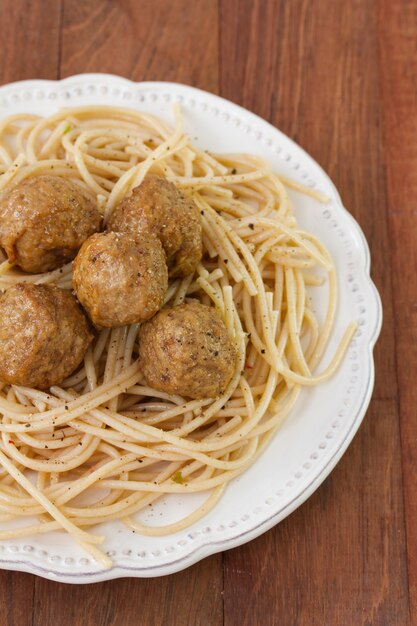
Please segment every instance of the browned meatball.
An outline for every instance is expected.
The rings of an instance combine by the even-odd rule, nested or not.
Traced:
[[[53,285],[36,285],[28,283],[18,283],[0,295],[0,378],[3,382],[44,389],[61,382],[73,372],[82,361],[89,344],[93,338],[87,319],[72,294]]]
[[[168,275],[164,252],[160,241],[155,237],[144,233],[139,241],[124,233],[106,232],[93,235],[82,246],[74,262],[73,269],[73,286],[80,301],[95,325],[105,327],[115,327],[143,321],[155,314],[162,305],[168,286]]]
[[[145,231],[149,231],[159,237],[166,254],[170,277],[185,276],[193,273],[202,256],[202,228],[199,210],[193,201],[187,198],[169,181],[165,178],[153,175],[148,175],[140,186],[133,189],[131,195],[125,198],[114,210],[108,224],[108,229],[121,232],[128,232],[136,236]]]
[[[215,397],[223,392],[233,375],[236,364],[236,349],[221,318],[215,309],[201,304],[195,300],[190,301],[176,307],[162,309],[152,319],[141,326],[139,333],[139,347],[141,367],[148,385],[164,392],[195,398]]]
[[[16,264],[26,271],[32,273],[43,272],[55,269],[74,258],[83,241],[92,234],[100,229],[101,216],[96,206],[84,191],[75,184],[64,178],[45,175],[26,179],[10,190],[5,192],[0,199],[0,245],[5,249],[10,263]]]

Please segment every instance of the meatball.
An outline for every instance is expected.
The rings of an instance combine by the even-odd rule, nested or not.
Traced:
[[[193,273],[202,256],[202,228],[199,210],[193,201],[187,198],[177,189],[173,183],[162,177],[149,174],[139,187],[134,188],[130,196],[126,197],[114,210],[108,223],[107,229],[122,232],[128,232],[136,236],[147,230],[159,237],[166,254],[170,277],[183,277]]]
[[[18,283],[0,295],[0,378],[3,382],[44,389],[60,383],[72,373],[81,362],[93,337],[86,317],[72,294],[53,285],[36,285],[28,283]]]
[[[10,263],[17,264],[24,270],[31,273],[44,272],[55,269],[74,258],[83,241],[92,234],[100,230],[101,216],[95,204],[81,188],[66,178],[44,175],[25,179],[15,187],[4,193],[0,199],[0,245],[5,249]]]
[[[143,321],[155,314],[161,308],[168,286],[168,274],[163,247],[156,237],[144,233],[139,241],[124,233],[105,232],[91,236],[82,246],[73,264],[73,286],[79,300],[96,326],[104,327],[115,327]]]
[[[148,385],[159,390],[196,399],[216,396],[222,393],[232,378],[236,365],[236,350],[233,342],[228,333],[223,321],[215,309],[201,304],[195,300],[190,301],[176,307],[162,309],[152,319],[141,326],[139,333],[139,350],[141,367]]]

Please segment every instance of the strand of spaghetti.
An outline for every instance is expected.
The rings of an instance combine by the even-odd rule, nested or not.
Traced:
[[[228,437],[223,437],[221,441],[204,441],[199,443],[180,438],[177,434],[167,433],[167,432],[154,435],[160,440],[177,446],[182,449],[204,452],[219,450],[223,447],[234,443],[243,437],[247,435],[253,425],[257,423],[262,417],[272,396],[276,379],[276,373],[271,370],[269,376],[268,381],[261,400],[253,416],[243,424],[241,429]],[[177,433],[191,432],[196,428],[206,423],[208,417],[211,413],[212,408],[200,417],[194,420],[181,429],[177,429]],[[142,424],[141,427],[146,433],[150,427]]]
[[[162,130],[163,126],[160,120],[156,120],[152,115],[137,112],[132,109],[115,108],[106,106],[86,106],[84,107],[78,107],[71,109],[71,116],[74,118],[88,118],[96,116],[100,112],[105,113],[110,117],[121,118],[127,120],[132,120],[137,122],[142,120]],[[34,147],[37,139],[45,129],[64,119],[68,116],[68,110],[64,109],[63,110],[47,118],[38,122],[33,129],[29,138],[28,151],[32,159],[36,160],[36,152]]]
[[[135,491],[159,493],[194,493],[208,490],[228,482],[241,473],[242,469],[238,469],[222,473],[203,482],[189,482],[182,485],[173,482],[169,483],[157,484],[154,482],[123,481],[123,480],[118,481],[105,479],[101,483],[102,488],[121,488],[127,491]]]
[[[56,505],[60,506],[73,499],[98,481],[107,476],[110,476],[132,461],[137,459],[131,454],[127,454],[117,459],[107,462],[93,472],[86,476],[73,482],[67,486],[63,494],[57,497],[55,501]]]
[[[332,264],[329,260],[329,256],[321,254],[310,245],[308,245],[308,240],[302,236],[306,234],[302,231],[298,231],[285,225],[281,220],[273,220],[266,217],[257,217],[256,222],[256,226],[268,226],[276,231],[284,233],[291,240],[299,246],[318,263],[323,266],[326,270],[330,271],[332,268]],[[251,217],[242,218],[240,222],[240,226],[249,225],[251,222]]]
[[[126,341],[124,354],[123,355],[123,369],[126,370],[131,364],[134,346],[138,331],[140,325],[136,323],[131,325],[130,325]]]
[[[298,326],[296,308],[300,295],[297,291],[292,268],[285,268],[285,286],[288,311],[287,315],[290,337],[295,354],[302,374],[307,377],[311,376],[310,370],[306,362],[300,341],[300,330]]]
[[[151,388],[140,385],[133,385],[127,390],[134,395],[136,394],[145,396],[167,398],[175,405],[170,408],[162,412],[160,416],[161,421],[165,421],[171,418],[179,415],[183,412],[192,411],[197,412],[203,407],[211,402],[211,399],[193,400],[186,401],[179,396],[171,396],[163,392],[159,392]],[[32,398],[38,397],[44,399],[47,404],[54,407],[62,407],[63,405],[59,399],[65,400],[67,405],[77,397],[76,393],[68,390],[63,389],[57,386],[55,386],[50,389],[54,396],[40,391],[29,388],[23,388],[27,397]],[[83,414],[83,418],[87,416],[87,411]],[[120,414],[118,414],[121,419],[124,417]],[[68,420],[73,419],[70,415]],[[180,404],[183,406],[178,406]]]
[[[54,499],[54,504],[60,507],[80,494],[102,478],[107,476],[111,476],[124,467],[135,459],[134,455],[129,454],[111,461],[104,463],[93,472],[80,479],[72,481],[70,484],[55,485],[44,490],[45,494]],[[28,499],[20,498],[19,506],[27,508],[30,507],[30,501]],[[9,496],[8,501],[12,501]],[[65,507],[61,510],[65,512]]]
[[[229,241],[222,228],[212,217],[208,211],[202,224],[207,223],[206,229],[212,235],[211,238],[217,253],[221,258],[226,259],[230,262],[229,271],[237,282],[243,280],[248,290],[251,295],[256,295],[256,288],[247,270],[239,258],[238,254]],[[196,197],[197,204],[203,207],[207,210],[210,208],[203,200]]]
[[[283,368],[282,373],[286,379],[300,385],[311,386],[318,384],[330,378],[338,368],[353,337],[358,327],[358,323],[354,321],[349,324],[344,333],[337,349],[330,363],[321,374],[309,377],[303,376],[291,371],[287,368]]]
[[[197,426],[197,421],[199,426],[205,423],[213,410],[212,405],[211,410],[206,412],[201,417],[197,418],[181,429],[177,429],[177,433],[169,432],[126,418],[121,415],[105,409],[100,411],[103,422],[121,432],[124,432],[130,436],[135,437],[146,435],[154,441],[164,441],[188,450],[204,451],[209,449],[214,450],[221,448],[224,442],[219,441],[208,444],[192,442],[181,437],[184,432],[192,432]],[[237,376],[229,384],[229,388],[238,384],[240,376],[240,370]],[[215,402],[216,407],[215,412],[218,410],[220,402],[224,403],[224,398],[222,397]],[[98,415],[93,411],[91,411],[93,415]],[[230,395],[230,388],[228,392]]]
[[[291,395],[289,399],[285,405],[280,404],[278,409],[274,415],[269,419],[262,423],[257,425],[254,429],[254,435],[259,436],[263,435],[265,433],[272,432],[281,425],[288,415],[293,408],[298,398],[299,394],[301,390],[300,387],[293,387],[291,390]]]
[[[189,178],[176,176],[172,181],[181,188],[191,187],[193,190],[197,190],[203,187],[207,187],[215,185],[228,185],[236,183],[243,183],[254,180],[263,179],[270,171],[267,169],[242,174],[205,177],[193,177]]]
[[[1,282],[6,288],[11,285],[21,282],[30,282],[36,284],[48,284],[53,283],[61,285],[67,281],[71,281],[71,267],[69,268],[70,272],[62,268],[62,272],[57,271],[48,273],[40,274],[26,275],[13,271],[14,266],[9,264],[2,267]]]
[[[11,154],[6,146],[0,143],[0,158],[3,162],[2,167],[6,170],[12,165],[13,161]]]
[[[180,531],[190,526],[210,511],[216,505],[224,491],[226,485],[222,484],[215,488],[205,502],[192,513],[182,518],[181,520],[168,525],[160,526],[152,526],[141,524],[128,517],[123,518],[122,520],[128,528],[145,536],[161,536]]]
[[[236,328],[235,324],[236,320],[234,318],[233,311],[234,313],[233,292],[231,285],[225,285],[222,290],[223,291],[224,311],[224,319],[226,328],[230,337],[234,339],[236,338]]]
[[[322,329],[314,352],[311,356],[309,365],[311,370],[314,370],[321,358],[327,345],[334,323],[336,312],[338,296],[338,286],[335,268],[333,268],[328,275],[329,292],[328,303],[326,314]]]
[[[0,491],[0,508],[6,508],[11,511],[16,511],[21,510],[22,514],[30,515],[42,512],[42,507],[37,504],[33,499],[24,495],[16,490],[6,490],[7,485],[2,484]],[[58,498],[67,496],[68,487],[73,487],[73,481],[63,481],[65,482],[52,484],[44,487],[44,493],[49,499],[54,500]],[[68,507],[62,506],[61,513],[70,514]],[[70,500],[74,497],[70,490],[68,499]],[[82,478],[76,480],[82,481],[87,477]],[[101,484],[97,483],[96,488]],[[109,477],[113,474],[108,473]],[[92,507],[89,504],[87,508]]]
[[[107,428],[100,437],[104,440],[113,443],[117,443],[119,448],[141,456],[144,458],[153,458],[160,461],[170,461],[185,460],[191,458],[216,469],[222,470],[240,467],[243,464],[241,458],[234,461],[219,461],[216,457],[216,451],[211,452],[212,456],[193,450],[184,451],[183,447],[168,446],[160,446],[157,448],[149,448],[132,443],[127,442],[120,433],[110,431]],[[74,426],[81,431],[99,435],[99,429],[84,423],[77,422]],[[243,447],[247,444],[238,437],[239,447]],[[245,456],[251,457],[250,447]],[[232,426],[231,419],[227,424],[227,429]],[[232,445],[224,448],[236,449],[233,443]],[[220,429],[218,429],[219,435],[223,435]]]
[[[7,132],[7,129],[11,126],[16,122],[27,121],[36,121],[42,119],[40,116],[34,114],[24,113],[20,113],[18,114],[13,114],[7,117],[0,121],[0,134]]]
[[[245,243],[236,235],[228,224],[209,207],[207,209],[215,221],[221,225],[225,233],[242,255],[246,262],[257,291],[258,298],[262,319],[262,327],[265,340],[270,356],[278,370],[281,366],[279,357],[277,353],[273,335],[272,335],[270,323],[270,317],[265,298],[265,290],[261,275],[251,253]]]
[[[183,303],[184,301],[190,285],[193,279],[193,274],[191,274],[184,278],[181,282],[172,303],[173,307]]]
[[[42,439],[34,437],[25,433],[20,433],[15,436],[15,445],[22,443],[34,450],[40,449],[41,450],[57,450],[61,448],[69,448],[79,444],[82,438],[82,433],[77,433],[73,435],[59,437],[57,438],[52,432],[49,439],[43,438]],[[3,432],[2,436],[6,435]]]
[[[296,281],[296,288],[298,296],[296,304],[296,309],[297,331],[300,338],[303,336],[302,327],[307,300],[307,296],[304,282],[303,277],[300,271],[292,271]]]
[[[91,346],[89,346],[87,350],[86,354],[84,358],[84,367],[85,375],[87,379],[88,386],[89,392],[97,388],[97,373],[95,367]]]
[[[119,359],[123,359],[122,355],[124,350],[124,344],[126,340],[126,327],[119,327],[111,330],[110,339],[109,350],[108,350],[104,374],[103,382],[106,383],[112,380],[118,374],[120,374],[120,368],[118,368],[118,364],[122,365]],[[117,411],[118,396],[114,396],[108,404],[109,408],[113,411]]]
[[[303,321],[307,323],[310,335],[309,342],[305,349],[305,359],[311,368],[311,357],[317,344],[319,335],[319,329],[317,320],[314,315],[309,308],[306,307],[304,311],[304,317]]]
[[[33,524],[28,526],[20,527],[16,527],[8,530],[2,529],[0,531],[0,540],[2,541],[32,536],[35,536],[39,534],[48,533],[52,531],[61,529],[61,525],[57,522],[45,522],[38,524]],[[15,515],[10,518],[13,519],[18,516]]]
[[[132,437],[134,441],[145,432],[153,435],[155,441],[164,442],[174,445],[176,451],[184,454],[184,446],[186,441],[179,436],[168,436],[159,429],[152,429],[143,424],[138,425],[137,429],[131,430],[130,424],[134,424],[135,422],[126,418],[117,420],[111,417],[109,411],[103,411],[95,410],[90,413],[101,420],[108,426],[112,427],[121,434]],[[163,459],[164,455],[155,447],[151,449],[142,447],[136,444],[132,451],[157,458]],[[191,442],[186,442],[190,444],[186,446],[188,454],[210,464],[211,460],[203,456],[199,455],[199,447]],[[79,422],[70,423],[77,429],[79,428],[93,434],[97,432],[95,428]],[[199,425],[206,423],[207,419],[204,415],[200,421],[198,417],[193,423],[187,425],[187,432],[193,430],[197,427],[195,421],[199,421]],[[223,441],[225,447],[241,439],[241,432],[235,434],[230,441]],[[101,437],[118,438],[114,435],[105,430]],[[209,445],[209,450],[214,451],[222,447]],[[177,429],[178,432],[184,429]],[[219,464],[214,463],[215,467]],[[260,419],[259,416],[254,419]]]
[[[26,158],[24,154],[20,152],[16,157],[6,171],[0,177],[0,191],[4,190],[17,176],[19,172],[26,162]]]
[[[86,183],[95,193],[102,194],[103,192],[103,187],[95,181],[95,177],[91,174],[86,165],[85,160],[85,156],[79,146],[82,144],[82,134],[77,139],[74,145],[74,149],[70,153],[81,177]]]
[[[151,502],[154,498],[147,499],[145,493],[139,493],[135,495],[131,494],[120,501],[104,507],[100,507],[100,512],[101,516],[109,516],[113,517],[117,514],[120,518],[120,513],[124,509],[133,507],[133,513],[138,507],[138,502],[142,499],[147,502]],[[156,484],[160,484],[164,482],[174,474],[182,465],[181,463],[171,463],[162,470],[157,472],[154,482]],[[97,517],[98,511],[90,508],[81,508],[64,506],[63,509],[69,515],[92,517]],[[183,472],[188,474],[192,472],[193,468],[190,467]],[[129,510],[125,510],[125,514],[129,514]],[[196,468],[198,464],[194,464],[194,468]]]
[[[81,441],[81,448],[77,445],[71,447],[60,456],[53,459],[41,460],[35,460],[21,453],[18,449],[10,434],[6,437],[6,433],[2,433],[3,448],[11,458],[17,461],[27,468],[37,471],[52,471],[56,473],[67,472],[85,463],[92,455],[96,449],[99,443],[99,439],[90,435],[85,435]]]
[[[52,173],[57,176],[74,176],[75,171],[73,166],[63,161],[52,159],[48,161],[46,160],[37,163],[26,165],[26,157],[19,155],[15,158],[16,167],[11,166],[10,170],[10,178],[6,180],[7,172],[0,178],[0,191],[6,187],[10,188],[15,186],[25,179],[33,176]]]
[[[222,269],[218,268],[217,269],[207,274],[205,278],[206,283],[210,284],[219,280],[224,274]],[[196,280],[192,282],[187,290],[187,296],[194,294],[200,290],[200,286]]]
[[[0,275],[2,275],[8,272],[13,266],[13,265],[9,263],[9,261],[5,260],[7,261],[3,261],[0,265]]]
[[[152,163],[160,159],[169,152],[171,156],[181,145],[182,134],[182,120],[177,109],[175,109],[176,119],[176,125],[174,130],[171,135],[166,138],[164,142],[157,147],[153,152],[151,157],[149,157],[139,165],[124,174],[119,180],[114,187],[107,202],[105,214],[105,219],[108,219],[112,210],[119,200],[122,191],[130,191],[127,184],[135,178],[137,184],[139,184],[138,173],[145,173]]]
[[[69,123],[67,120],[62,120],[51,133],[39,152],[39,157],[44,157],[51,153],[55,154],[58,147],[62,139],[62,135],[68,131]]]
[[[304,185],[293,179],[288,178],[284,176],[280,175],[279,177],[282,182],[285,186],[317,200],[323,204],[327,204],[330,202],[330,198],[325,194],[306,185]]]
[[[104,568],[108,569],[112,567],[113,563],[111,559],[99,549],[89,543],[82,541],[78,541],[79,545],[92,555],[95,560],[99,563],[101,563]]]
[[[13,477],[18,484],[37,501],[41,504],[46,511],[70,534],[75,538],[83,539],[89,543],[103,543],[104,537],[89,534],[76,527],[62,514],[56,506],[55,506],[21,473],[5,455],[1,450],[0,452],[0,463]]]
[[[141,376],[136,362],[114,380],[102,385],[93,391],[75,399],[68,403],[68,410],[64,410],[63,406],[52,409],[39,414],[27,413],[27,407],[13,407],[12,403],[0,397],[0,410],[9,417],[29,423],[30,432],[42,430],[46,426],[52,424],[56,426],[81,415],[96,406],[99,406],[119,393],[126,388],[128,388],[138,382]],[[0,431],[7,432],[25,432],[27,428],[24,424],[0,424]]]
[[[196,282],[199,287],[207,294],[215,306],[219,314],[223,317],[225,312],[224,302],[220,294],[220,290],[215,288],[216,286],[207,282],[207,280],[200,275]]]

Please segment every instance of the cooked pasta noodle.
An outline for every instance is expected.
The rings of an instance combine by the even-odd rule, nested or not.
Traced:
[[[173,533],[196,521],[216,504],[228,482],[251,465],[294,406],[301,387],[320,383],[334,373],[356,328],[354,323],[348,326],[336,354],[319,375],[314,373],[322,358],[332,330],[337,306],[336,270],[328,252],[318,239],[298,227],[286,188],[290,186],[323,200],[323,196],[277,176],[261,158],[244,154],[215,155],[192,146],[183,129],[180,110],[175,109],[176,123],[172,130],[162,119],[133,110],[97,106],[64,110],[45,119],[29,115],[15,115],[0,122],[0,192],[29,177],[45,174],[66,176],[92,194],[107,221],[116,204],[151,172],[165,176],[192,197],[200,210],[205,254],[194,276],[171,281],[165,302],[178,305],[190,296],[217,308],[236,345],[237,358],[234,376],[221,397],[192,400],[156,391],[145,384],[137,359],[137,325],[101,331],[86,354],[82,367],[61,384],[46,391],[1,384],[0,520],[38,517],[38,523],[0,532],[0,540],[63,529],[105,566],[111,565],[107,556],[96,547],[105,539],[89,530],[97,523],[118,519],[139,533],[150,535]],[[134,515],[165,494],[207,492],[207,502],[181,521],[162,527],[151,527],[138,522]],[[5,289],[17,282],[54,283],[64,289],[71,289],[71,263],[45,274],[28,275],[10,265],[4,257],[0,267],[0,289]],[[321,326],[310,305],[308,285],[321,285],[327,273],[328,306]]]

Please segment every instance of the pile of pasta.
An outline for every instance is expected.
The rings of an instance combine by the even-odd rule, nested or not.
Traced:
[[[221,397],[196,400],[162,393],[145,385],[138,362],[137,325],[99,331],[80,368],[61,385],[46,391],[0,383],[0,518],[1,522],[27,518],[28,522],[0,532],[0,540],[64,529],[106,567],[112,564],[100,545],[106,539],[89,529],[100,523],[118,519],[130,529],[149,536],[176,532],[197,521],[215,505],[228,483],[252,464],[293,407],[302,387],[319,384],[334,373],[356,328],[354,323],[348,327],[335,355],[319,376],[314,374],[329,341],[337,308],[337,280],[335,266],[323,243],[297,225],[287,190],[288,186],[304,191],[295,183],[279,177],[261,158],[244,154],[214,154],[193,146],[184,131],[181,111],[176,107],[174,128],[155,116],[129,109],[106,107],[86,107],[63,110],[52,116],[15,115],[0,122],[0,193],[28,177],[46,174],[68,177],[94,196],[106,222],[116,204],[144,179],[149,171],[166,177],[193,199],[200,209],[203,231],[204,256],[194,275],[171,281],[165,302],[175,306],[191,296],[219,310],[238,352],[234,376]],[[172,525],[151,526],[139,522],[135,515],[166,494],[204,492],[208,495],[202,507]],[[71,289],[71,263],[51,272],[31,276],[11,266],[5,258],[0,265],[0,287],[3,291],[16,282],[53,283],[64,289]],[[311,307],[307,289],[322,284],[325,276],[328,302],[321,325]]]

